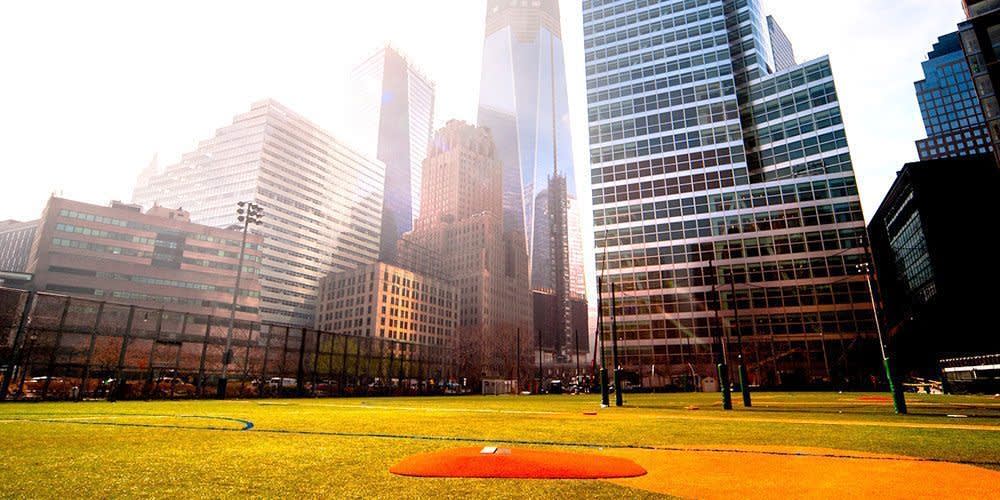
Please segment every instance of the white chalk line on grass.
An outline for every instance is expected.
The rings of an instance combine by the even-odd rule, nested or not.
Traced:
[[[800,419],[782,419],[738,416],[717,416],[674,414],[667,415],[650,413],[641,408],[634,408],[640,412],[629,412],[627,416],[631,418],[675,419],[686,420],[701,420],[727,422],[738,421],[763,423],[822,425],[863,426],[921,429],[956,430],[1000,431],[1000,426],[965,424],[940,424],[846,420]],[[496,414],[548,415],[577,416],[576,412],[539,411],[460,408],[438,408],[402,406],[302,403],[297,406],[326,407],[359,410],[380,410],[421,411],[429,413],[463,413]]]
[[[78,416],[53,414],[44,415],[40,414],[33,414],[14,418],[0,419],[0,423],[50,423],[81,424],[135,427],[192,429],[245,430],[253,429],[254,425],[252,421],[232,417],[212,415],[168,415],[146,414],[110,414],[82,415]],[[209,427],[198,427],[144,423],[139,419],[189,419],[236,422],[244,427],[231,429]],[[135,419],[140,421],[136,422],[120,421],[124,419]],[[112,420],[119,420],[119,422],[109,422]]]
[[[677,414],[675,415],[642,415],[648,418],[690,420],[703,420],[725,422],[741,422],[822,425],[863,426],[920,429],[955,430],[1000,431],[1000,425],[926,424],[915,423],[848,420],[795,419],[791,418],[787,419],[764,418],[737,416],[732,417],[684,415]]]
[[[375,405],[362,405],[330,404],[302,403],[297,406],[327,407],[364,410],[366,409],[389,410],[412,411],[438,412],[453,413],[520,414],[533,415],[549,415],[570,414],[570,412],[564,412],[532,410],[512,410],[490,409],[454,408],[414,407]]]
[[[91,416],[64,417],[60,416],[55,417],[51,416],[38,416],[42,418],[32,418],[35,416],[27,416],[23,418],[9,419],[0,419],[0,423],[27,422],[39,421],[40,422],[71,421],[106,420],[129,418],[136,417],[132,415],[93,415]],[[152,415],[147,418],[170,418],[165,416]]]

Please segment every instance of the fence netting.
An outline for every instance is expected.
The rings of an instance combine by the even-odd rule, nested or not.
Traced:
[[[0,398],[17,400],[106,398],[137,399],[216,397],[223,368],[230,317],[187,313],[145,306],[122,304],[55,294],[0,288]],[[456,381],[446,348],[375,337],[358,336],[299,327],[236,320],[233,324],[231,357],[227,370],[226,397],[329,396],[448,393],[454,389]]]

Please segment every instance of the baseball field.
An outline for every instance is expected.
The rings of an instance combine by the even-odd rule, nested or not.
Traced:
[[[910,415],[895,415],[887,395],[859,393],[760,393],[754,394],[753,408],[741,408],[737,392],[734,411],[723,411],[717,394],[626,394],[624,407],[599,408],[599,396],[585,395],[176,401],[0,403],[0,497],[50,498],[107,497],[195,497],[468,498],[680,497],[693,498],[856,497],[909,498],[918,497],[1000,498],[1000,399],[986,396],[907,395]],[[523,479],[412,477],[392,473],[389,468],[414,455],[471,447],[496,447],[502,450],[542,450],[627,458],[646,471],[642,476],[616,479]]]

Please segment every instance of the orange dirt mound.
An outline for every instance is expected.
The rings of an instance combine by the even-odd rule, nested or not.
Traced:
[[[646,474],[646,470],[629,459],[599,455],[528,449],[499,449],[494,453],[481,453],[481,448],[466,447],[410,456],[389,469],[396,475],[423,477],[482,478],[550,479],[599,479],[637,477]]]

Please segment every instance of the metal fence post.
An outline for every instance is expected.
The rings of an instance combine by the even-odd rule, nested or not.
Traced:
[[[386,359],[385,352],[385,348],[387,341],[384,339],[379,339],[379,354],[377,372],[376,372],[388,387],[388,382],[386,379],[390,377],[387,374],[387,368],[385,363]]]
[[[319,361],[320,355],[322,334],[318,331],[315,331],[316,340],[315,345],[315,350],[313,356],[312,385],[312,390],[313,396],[317,396]]]
[[[372,366],[374,350],[374,337],[367,337],[367,358],[365,374],[365,384],[364,390],[366,394],[368,389],[367,385],[375,381],[372,375]]]
[[[29,291],[19,322],[18,327],[12,347],[10,359],[8,360],[0,390],[0,401],[5,400],[8,394],[11,379],[14,375],[13,373],[15,363],[19,363],[21,349],[26,329],[31,313],[32,313],[36,295],[36,291]],[[23,366],[18,368],[23,370]]]
[[[391,380],[393,376],[393,369],[395,362],[395,347],[390,342],[389,362],[387,370],[387,385],[391,385]]]
[[[347,356],[349,336],[345,334],[343,336],[342,359],[341,367],[340,372],[339,393],[342,397],[345,393],[344,386],[346,384],[347,364]]]
[[[148,371],[146,385],[143,390],[145,397],[149,397],[150,393],[153,392],[154,376],[154,370],[153,366],[156,347],[160,339],[164,310],[161,308],[157,319],[153,342],[152,343],[148,360]]]
[[[357,392],[357,389],[360,384],[360,366],[361,362],[360,357],[362,337],[356,337],[355,362],[354,378],[355,392]]]
[[[265,341],[264,352],[261,371],[261,378],[258,385],[258,397],[263,397],[265,388],[267,383],[267,366],[270,350],[271,332],[269,327],[268,329],[268,333]],[[263,325],[261,325],[261,334],[263,337]]]
[[[298,366],[297,369],[296,385],[297,395],[301,397],[304,395],[304,381],[303,379],[305,375],[304,360],[306,337],[306,328],[301,328],[301,338],[299,348]]]
[[[331,340],[329,350],[328,349],[326,379],[331,381],[334,377],[333,376],[334,352],[336,334],[330,333]]]
[[[244,343],[245,350],[244,363],[241,374],[240,393],[239,397],[243,397],[246,386],[246,379],[250,372],[250,352],[252,341],[251,343],[253,332],[253,322],[246,322],[246,339]]]
[[[288,327],[284,327],[284,339],[283,344],[281,361],[279,374],[279,378],[285,378],[286,373],[287,361],[287,357],[289,345],[289,334],[290,330]],[[280,393],[280,387],[279,390]]]
[[[212,320],[213,316],[207,314],[206,319],[205,335],[203,339],[202,350],[199,363],[199,368],[196,391],[199,398],[203,397],[204,382],[205,374],[205,360],[207,353],[207,348],[211,332]]]
[[[129,306],[129,313],[127,319],[126,330],[123,335],[122,342],[115,373],[115,381],[113,389],[109,395],[109,401],[114,402],[127,386],[123,381],[123,369],[127,350],[131,335],[135,309],[135,306]]]
[[[182,315],[181,327],[179,337],[181,339],[177,346],[177,352],[175,359],[173,373],[179,379],[180,372],[181,356],[183,349],[183,340],[186,333],[186,329],[188,322],[188,313],[184,312]],[[171,383],[170,398],[174,398],[175,384]]]
[[[71,301],[71,298],[67,296],[64,302],[57,331],[54,345],[50,354],[49,361],[47,368],[46,379],[42,389],[41,397],[42,401],[46,398],[55,368],[55,364],[59,347],[61,343],[63,332]]]
[[[91,333],[85,364],[83,378],[81,384],[81,390],[79,394],[81,400],[86,390],[90,377],[93,354],[96,347],[96,341],[102,318],[105,302],[100,302],[98,306],[97,315]]]

